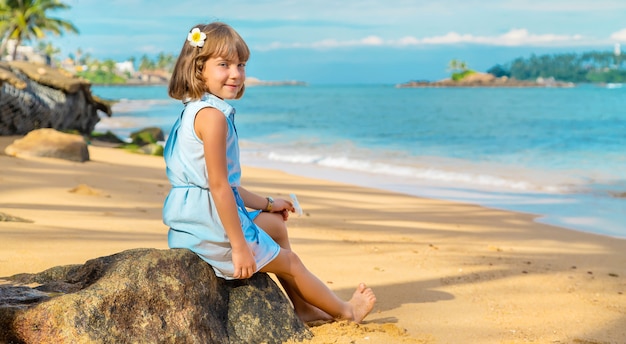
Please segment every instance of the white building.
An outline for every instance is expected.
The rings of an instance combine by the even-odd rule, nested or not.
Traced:
[[[24,46],[20,45],[17,48],[16,60],[24,60],[32,62],[46,64],[46,57],[39,53],[35,51],[32,46]],[[13,61],[13,52],[17,43],[17,40],[12,39],[7,41],[6,46],[7,55],[2,58],[8,61]]]
[[[125,61],[121,62],[116,62],[115,68],[118,73],[129,73],[130,75],[134,75],[135,73],[134,65],[132,61]]]

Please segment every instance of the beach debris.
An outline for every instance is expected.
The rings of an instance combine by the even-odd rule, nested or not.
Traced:
[[[380,324],[375,323],[359,324],[347,321],[337,321],[335,322],[329,322],[309,323],[311,330],[314,334],[314,338],[309,342],[320,343],[334,343],[338,344],[367,343],[415,344],[434,343],[435,341],[432,335],[426,334],[414,337],[409,335],[405,329],[395,324],[390,323]],[[302,343],[291,340],[284,344],[295,344]],[[310,341],[304,341],[305,344]]]
[[[73,161],[82,162],[89,160],[89,153],[87,145],[84,138],[80,135],[64,133],[50,128],[44,128],[31,131],[22,138],[16,140],[11,144],[5,148],[5,154],[10,156],[22,158],[27,157],[40,157],[55,158]]]
[[[488,245],[488,249],[491,251],[498,252],[502,252],[503,250],[503,249],[497,246],[490,245],[489,247]]]
[[[0,212],[0,222],[21,222],[30,223],[34,222],[34,221],[15,216],[10,215],[6,213]]]
[[[95,188],[93,188],[85,184],[80,184],[75,187],[69,190],[68,192],[82,195],[95,196],[99,196],[110,197],[110,195],[106,195],[103,191]]]
[[[37,274],[21,274],[2,278],[16,285],[3,285],[0,294],[0,342],[35,343],[175,343],[282,343],[290,339],[300,341],[311,337],[311,333],[296,315],[288,299],[272,279],[266,273],[257,273],[250,279],[229,281],[216,277],[212,268],[195,254],[185,249],[158,250],[154,249],[134,249],[88,261],[84,264],[55,267]],[[29,294],[35,296],[22,302],[12,295]],[[33,283],[40,284],[31,291],[24,288]]]

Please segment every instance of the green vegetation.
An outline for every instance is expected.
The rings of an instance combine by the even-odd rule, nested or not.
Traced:
[[[121,72],[116,69],[116,62],[110,58],[103,61],[93,58],[88,54],[83,54],[79,49],[75,55],[71,56],[77,69],[76,75],[88,80],[92,83],[97,84],[125,84],[130,80],[139,77],[136,75],[132,75],[128,72]],[[157,74],[166,74],[171,72],[177,58],[171,54],[159,53],[155,59],[150,59],[147,55],[143,55],[140,60],[138,70],[140,74],[148,74],[152,73]],[[135,66],[136,57],[131,57],[126,60],[131,62]]]
[[[160,71],[158,70],[167,71],[172,71],[177,58],[171,54],[165,54],[162,52],[159,53],[154,61],[149,59],[147,55],[143,55],[140,61],[138,70],[142,71]],[[134,61],[134,58],[131,59]]]
[[[23,41],[27,41],[33,38],[38,39],[44,38],[46,32],[51,32],[57,35],[61,35],[66,31],[78,33],[78,29],[70,22],[60,19],[48,17],[46,13],[62,9],[69,9],[68,5],[62,3],[57,0],[0,0],[0,38],[2,38],[2,44],[0,47],[0,53],[4,53],[8,39],[14,39],[17,43],[11,53],[14,60],[16,58],[17,48]]]
[[[90,68],[84,71],[77,72],[76,75],[88,80],[92,83],[97,84],[123,84],[126,82],[126,78],[122,77],[123,76],[117,74],[115,70],[115,66],[116,62],[112,59],[108,59],[102,62],[96,61],[91,64]]]
[[[580,54],[569,53],[565,54],[543,55],[540,56],[532,55],[528,58],[518,58],[507,64],[492,66],[487,72],[498,77],[505,76],[511,77],[521,80],[535,80],[538,78],[548,78],[552,77],[557,80],[565,82],[586,83],[622,83],[626,82],[626,71],[622,57],[612,52],[598,52],[594,51]]]
[[[163,140],[163,134],[160,128],[145,128],[138,132],[131,134],[132,142],[128,143],[122,140],[116,135],[110,131],[103,133],[97,132],[93,132],[89,135],[88,144],[93,144],[93,141],[105,142],[125,151],[132,153],[159,156],[163,156],[164,148],[161,144],[157,143],[159,139]]]
[[[452,72],[451,79],[455,81],[459,81],[469,75],[476,73],[474,70],[469,69],[466,62],[455,59],[449,61],[448,70]]]

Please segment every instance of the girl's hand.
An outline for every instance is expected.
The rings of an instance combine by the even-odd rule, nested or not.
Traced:
[[[295,212],[295,209],[290,201],[284,199],[278,198],[274,200],[274,204],[272,210],[272,212],[276,213],[280,213],[282,216],[284,221],[288,221],[287,220],[289,216],[289,212]]]
[[[250,278],[256,271],[256,263],[254,259],[254,253],[247,244],[240,249],[233,249],[232,253],[232,257],[234,269],[233,277],[237,279],[243,279]]]

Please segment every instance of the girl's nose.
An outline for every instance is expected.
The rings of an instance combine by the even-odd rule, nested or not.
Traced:
[[[238,78],[242,76],[245,72],[238,66],[234,66],[230,68],[230,73],[232,78]]]

